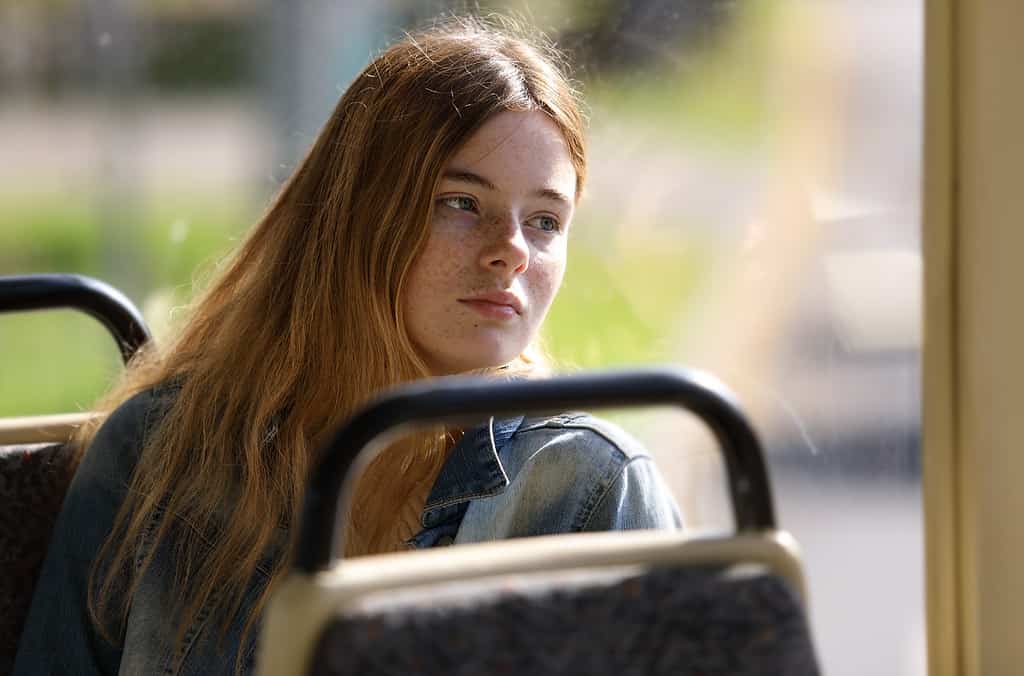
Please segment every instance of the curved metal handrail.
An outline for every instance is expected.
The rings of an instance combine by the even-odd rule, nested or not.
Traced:
[[[103,324],[116,340],[124,362],[127,363],[137,350],[152,338],[141,314],[134,304],[123,294],[112,286],[90,277],[72,274],[31,274],[14,276],[0,276],[0,312],[9,312],[66,308],[78,310],[90,315]]]
[[[386,393],[351,418],[324,449],[305,494],[294,567],[308,574],[327,568],[334,552],[342,549],[336,525],[340,495],[351,496],[351,486],[362,468],[370,462],[387,440],[412,426],[431,424],[473,424],[489,416],[549,413],[575,409],[675,405],[693,412],[709,426],[722,448],[737,530],[744,533],[775,529],[775,519],[769,481],[760,443],[732,395],[717,379],[696,370],[662,369],[581,374],[547,379],[497,383],[493,378],[463,377],[424,381],[396,388]]]

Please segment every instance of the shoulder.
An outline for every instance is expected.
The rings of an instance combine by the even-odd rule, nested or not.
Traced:
[[[140,391],[127,399],[111,412],[100,428],[108,434],[115,433],[126,436],[144,437],[157,422],[172,400],[174,390],[166,386],[158,386]]]
[[[618,530],[640,528],[674,529],[683,526],[680,511],[646,447],[615,423],[588,413],[567,413],[549,417],[525,419],[510,440],[509,460],[521,462],[520,482],[544,485],[544,493],[558,492],[576,496],[580,508],[571,530]]]
[[[517,443],[543,447],[556,446],[566,446],[583,451],[606,454],[617,460],[625,462],[634,457],[649,455],[643,445],[619,426],[605,419],[583,412],[571,412],[553,416],[529,418],[524,419],[510,440]]]
[[[461,524],[456,542],[473,542],[497,539],[596,530],[615,530],[635,528],[677,528],[681,524],[675,503],[656,470],[647,451],[638,441],[611,422],[583,413],[573,413],[548,417],[524,419],[497,451],[509,481],[506,489],[497,495],[472,501]]]
[[[530,465],[557,466],[574,469],[571,474],[577,481],[588,476],[596,480],[614,475],[632,461],[642,458],[649,459],[649,454],[642,444],[614,423],[587,413],[567,413],[559,415],[524,419],[500,452],[502,462],[513,476]]]
[[[576,515],[568,530],[611,530],[640,527],[677,527],[680,523],[676,506],[646,447],[616,424],[588,413],[568,413],[550,417],[525,419],[500,454],[517,493],[542,503],[550,501]]]
[[[124,484],[134,469],[147,436],[162,418],[173,399],[175,390],[165,386],[156,386],[139,392],[128,398],[110,413],[96,432],[87,448],[78,472],[86,478],[90,477],[100,480],[111,480]]]

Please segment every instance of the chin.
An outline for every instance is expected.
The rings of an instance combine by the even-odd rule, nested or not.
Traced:
[[[491,352],[472,354],[468,350],[456,355],[451,355],[452,359],[446,362],[451,366],[443,370],[450,374],[469,374],[496,368],[503,366],[513,361],[521,354],[521,350],[504,350]]]

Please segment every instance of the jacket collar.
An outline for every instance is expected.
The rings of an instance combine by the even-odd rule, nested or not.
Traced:
[[[509,485],[509,479],[499,458],[500,451],[522,424],[524,417],[496,420],[492,416],[487,423],[467,431],[452,451],[442,467],[425,504],[420,521],[425,525],[436,520],[439,512],[448,507],[473,499],[495,495],[502,492]]]

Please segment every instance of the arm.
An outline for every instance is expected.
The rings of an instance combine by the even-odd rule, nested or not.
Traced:
[[[541,444],[549,459],[557,459],[562,467],[548,467],[544,474],[564,477],[565,484],[559,489],[563,494],[572,495],[579,507],[568,530],[582,532],[646,529],[676,530],[685,527],[679,508],[648,450],[635,438],[617,425],[605,419],[584,413],[558,416],[548,419],[542,424],[525,427]]]
[[[599,499],[584,524],[583,532],[617,530],[650,529],[676,530],[683,528],[683,524],[678,507],[651,459],[647,456],[635,456],[623,465],[619,474]]]
[[[109,534],[122,501],[141,446],[147,417],[152,406],[152,396],[140,393],[113,412],[98,432],[84,455],[69,488],[56,523],[20,642],[14,669],[14,675],[63,674],[87,676],[118,673],[122,650],[103,639],[95,630],[87,607],[87,587],[94,559]]]
[[[456,542],[461,543],[572,532],[654,528],[677,529],[682,527],[682,520],[671,494],[643,446],[615,425],[585,414],[567,414],[525,423],[498,452],[510,484],[500,492],[471,502],[460,525]]]

